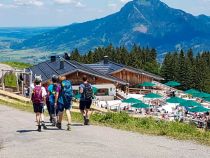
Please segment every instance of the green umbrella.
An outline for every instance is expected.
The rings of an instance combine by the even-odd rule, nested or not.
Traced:
[[[178,103],[176,104],[184,102],[187,100],[177,97],[172,97],[168,99],[167,98],[166,102],[171,103]]]
[[[179,104],[182,106],[187,107],[194,107],[197,106],[195,107],[199,106],[203,106],[201,104],[191,100],[187,100]]]
[[[133,104],[132,107],[137,108],[147,108],[151,107],[147,104],[143,103],[135,103],[137,104]]]
[[[152,93],[148,93],[150,94],[147,94],[143,97],[146,98],[153,98],[151,99],[157,98],[161,98],[162,96],[158,94]]]
[[[198,106],[193,108],[187,109],[191,112],[206,112],[210,111],[210,109],[208,109],[202,106]]]
[[[210,97],[210,94],[202,92],[198,93],[193,94],[193,97],[206,98]]]
[[[98,92],[98,88],[94,87],[92,87],[94,95],[95,94]]]
[[[200,91],[193,89],[188,89],[190,90],[186,90],[185,93],[193,95],[194,94],[200,93]]]
[[[142,84],[138,84],[138,86],[148,87],[152,87],[156,85],[155,84],[151,82],[143,82]]]
[[[173,87],[180,86],[181,84],[175,81],[170,81],[164,84],[171,87]]]
[[[77,94],[73,97],[76,99],[80,99],[81,95],[82,94]]]
[[[206,98],[204,98],[204,100],[210,102],[210,97]]]
[[[121,101],[124,103],[141,103],[143,101],[133,98],[128,98],[130,99],[125,99]]]

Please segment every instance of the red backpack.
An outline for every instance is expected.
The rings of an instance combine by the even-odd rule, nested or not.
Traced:
[[[34,91],[33,89],[32,101],[33,103],[38,104],[43,103],[44,100],[42,96],[42,87],[40,86],[35,86]]]

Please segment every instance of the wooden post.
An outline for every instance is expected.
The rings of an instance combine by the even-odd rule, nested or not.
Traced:
[[[2,88],[5,92],[5,88],[4,77],[4,70],[2,70]]]
[[[18,94],[20,91],[19,87],[18,78],[17,72],[15,73],[16,79],[17,90]]]
[[[24,82],[22,80],[21,83],[22,94],[24,97]]]

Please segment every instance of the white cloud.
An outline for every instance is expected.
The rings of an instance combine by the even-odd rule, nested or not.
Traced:
[[[132,0],[120,0],[121,3],[126,3]]]
[[[60,4],[72,4],[76,2],[73,0],[54,0],[55,3]]]
[[[118,4],[113,3],[109,3],[108,6],[109,7],[114,10],[116,10],[118,6],[116,5]]]
[[[75,6],[77,7],[81,7],[82,8],[86,6],[80,2],[77,2]]]
[[[15,4],[19,6],[43,6],[44,4],[44,2],[40,0],[14,0]]]
[[[0,3],[0,8],[16,8],[17,6],[10,4],[4,4]]]
[[[64,5],[71,4],[75,6],[76,7],[80,7],[81,8],[86,6],[81,2],[77,0],[55,0],[53,1],[57,4]]]

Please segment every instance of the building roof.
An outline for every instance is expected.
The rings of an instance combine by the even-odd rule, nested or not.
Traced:
[[[85,65],[97,71],[107,74],[111,75],[112,74],[116,72],[123,71],[121,70],[125,69],[129,71],[134,72],[139,74],[143,74],[147,76],[151,77],[157,80],[163,80],[165,79],[159,76],[148,72],[141,69],[139,69],[128,66],[121,64],[116,63],[112,61],[108,60],[109,61],[105,64],[104,65],[104,61],[100,61],[100,62],[93,64],[87,64]]]
[[[52,75],[65,75],[70,74],[76,72],[81,72],[92,75],[98,77],[103,78],[110,81],[117,82],[124,85],[127,84],[126,82],[122,80],[112,76],[110,74],[106,74],[95,70],[90,67],[86,66],[85,64],[81,64],[75,61],[68,61],[62,58],[56,58],[56,61],[52,62],[51,60],[48,60],[44,62],[38,64],[29,68],[28,69],[29,72],[31,70],[33,73],[33,80],[36,73],[36,75],[41,75],[42,77],[43,82],[45,82],[50,79],[51,79]],[[60,67],[60,62],[63,61],[64,63],[64,67],[62,70]]]

